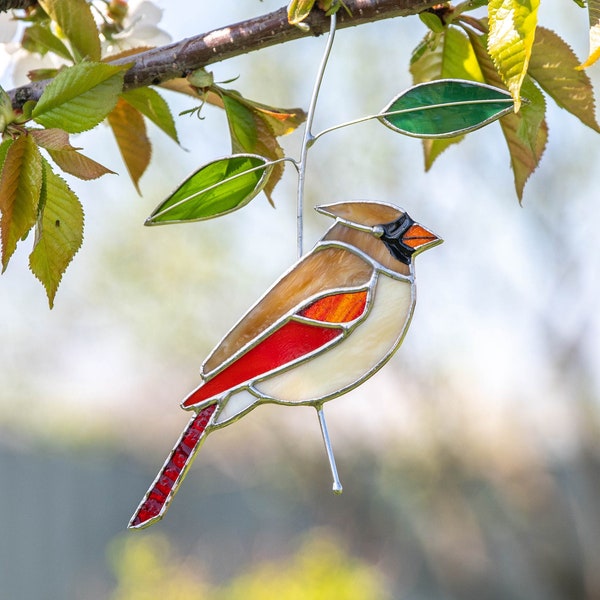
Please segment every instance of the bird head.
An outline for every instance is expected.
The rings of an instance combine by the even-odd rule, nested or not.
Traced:
[[[405,264],[410,264],[412,257],[421,252],[442,243],[442,239],[415,221],[405,212],[396,206],[386,203],[370,201],[351,201],[325,205],[317,206],[316,210],[321,213],[333,217],[338,222],[347,227],[370,234],[381,241],[394,258]]]

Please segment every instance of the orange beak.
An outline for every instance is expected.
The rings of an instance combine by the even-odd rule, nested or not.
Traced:
[[[441,244],[443,240],[429,230],[417,223],[414,223],[404,234],[402,237],[402,243],[407,246],[414,249],[415,253],[420,252],[437,245]]]

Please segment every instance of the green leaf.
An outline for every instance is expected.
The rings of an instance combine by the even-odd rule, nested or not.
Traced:
[[[589,30],[589,54],[586,60],[579,68],[587,68],[596,62],[600,56],[600,0],[588,0]]]
[[[515,104],[515,112],[518,112],[521,103],[520,92],[521,85],[527,72],[536,30],[539,0],[490,0],[488,7],[489,22],[488,51],[502,79],[513,96]]]
[[[423,11],[418,15],[421,21],[434,33],[442,33],[445,27],[440,18],[432,12]]]
[[[10,96],[8,95],[2,87],[0,87],[0,140],[2,139],[2,135],[8,126],[10,124],[16,120],[17,116],[12,108],[12,104]]]
[[[101,122],[115,106],[122,88],[124,73],[128,66],[117,66],[101,63],[84,62],[60,71],[55,78],[45,89],[39,101],[32,112],[32,116],[35,121],[47,128],[59,128],[71,133],[78,133],[91,129]]]
[[[250,109],[231,95],[227,94],[221,94],[228,120],[232,143],[232,151],[237,152],[244,151],[249,152],[253,152],[257,141],[258,135],[255,120]]]
[[[513,110],[513,102],[509,94],[499,88],[471,81],[445,79],[417,85],[397,97],[383,110],[379,119],[383,124],[400,133],[416,137],[429,138],[440,138],[451,137],[481,128]],[[393,112],[397,114],[386,114]]]
[[[9,137],[0,143],[0,178],[1,178],[3,166],[6,158],[6,156],[10,147],[15,140]],[[0,202],[2,200],[0,197]]]
[[[499,120],[508,148],[514,176],[515,187],[519,201],[521,201],[525,184],[530,175],[537,167],[541,159],[547,142],[548,132],[547,124],[543,118],[544,110],[544,104],[543,95],[525,78],[524,87],[531,96],[529,104],[525,105],[519,113],[509,113]],[[502,81],[487,51],[485,36],[478,35],[469,29],[468,34],[483,74],[487,82],[493,85],[502,85]]]
[[[302,21],[306,19],[315,4],[316,0],[291,0],[288,6],[287,12],[289,24],[298,26]]]
[[[2,215],[0,221],[0,229],[2,245],[2,265],[5,270],[19,240],[25,237],[36,221],[42,183],[42,169],[41,164],[42,158],[36,145],[30,135],[22,135],[9,145],[5,146],[6,141],[1,147],[4,159],[0,176],[0,211]]]
[[[538,26],[529,67],[529,73],[549,96],[553,98],[560,107],[565,109],[578,118],[585,124],[596,131],[600,132],[600,128],[596,119],[594,107],[594,92],[592,84],[586,73],[578,69],[578,59],[568,44],[561,39],[555,32]]]
[[[300,126],[306,119],[306,114],[302,108],[283,108],[275,107],[250,100],[233,90],[225,90],[218,87],[221,97],[227,96],[249,109],[254,115],[259,117],[265,121],[273,135],[278,136],[286,135],[292,132]]]
[[[146,87],[123,92],[121,96],[125,101],[135,108],[154,123],[175,141],[179,143],[175,124],[169,107],[165,100],[153,89]]]
[[[90,6],[86,0],[38,0],[44,10],[59,27],[70,42],[76,58],[80,61],[84,59],[98,61],[101,57],[101,47],[99,34]]]
[[[38,52],[43,55],[50,51],[61,57],[71,62],[74,60],[69,50],[65,45],[47,26],[39,23],[32,25],[25,30],[22,41],[22,46],[30,52]]]
[[[52,308],[56,292],[63,275],[68,265],[81,246],[83,238],[83,209],[77,197],[62,178],[55,174],[48,163],[43,159],[44,183],[42,203],[43,209],[36,225],[36,235],[33,249],[30,255],[29,264],[32,272],[45,288],[49,302],[50,308]]]
[[[124,100],[120,99],[115,108],[108,116],[108,121],[117,142],[120,152],[137,192],[141,195],[139,181],[150,161],[152,151],[150,141],[147,136],[145,123],[142,115],[139,111]]]
[[[268,178],[272,165],[264,157],[250,154],[238,154],[213,161],[203,166],[182,183],[173,194],[158,206],[146,221],[146,225],[151,225],[203,220],[223,215],[243,207],[260,192]]]
[[[233,90],[226,90],[215,86],[214,89],[225,108],[230,128],[232,144],[232,152],[241,153],[258,154],[275,161],[283,158],[284,152],[277,140],[277,136],[286,134],[298,127],[305,120],[305,113],[300,109],[280,109],[253,102],[243,97],[237,92]],[[269,171],[268,178],[264,186],[264,191],[269,201],[273,206],[272,193],[274,188],[281,178],[283,174],[285,166],[283,162],[276,162]],[[206,94],[207,101],[211,101],[211,94]]]

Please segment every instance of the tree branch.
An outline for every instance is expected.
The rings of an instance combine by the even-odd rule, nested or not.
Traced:
[[[37,0],[0,0],[0,12],[6,12],[9,10],[19,9],[23,9],[28,8],[36,4]]]
[[[221,28],[168,45],[146,51],[136,55],[117,60],[113,64],[135,63],[125,76],[125,89],[129,89],[159,84],[174,78],[183,77],[196,69],[246,53],[309,36],[317,36],[329,31],[329,20],[322,11],[314,9],[305,23],[309,26],[308,32],[288,24],[286,6],[278,10],[265,15]],[[351,17],[343,9],[338,12],[338,29],[346,28],[393,17],[414,15],[439,4],[439,0],[346,0],[345,4],[351,12]],[[9,92],[14,108],[21,108],[26,101],[39,99],[49,80],[32,83]]]

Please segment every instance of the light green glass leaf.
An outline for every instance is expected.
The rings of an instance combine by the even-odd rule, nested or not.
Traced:
[[[146,221],[145,225],[152,225],[205,220],[232,212],[244,206],[263,189],[274,164],[261,156],[250,154],[237,154],[216,160],[203,166],[182,183],[173,194],[158,206]]]
[[[455,79],[442,79],[414,86],[394,99],[380,114],[379,119],[383,124],[400,133],[411,136],[423,138],[445,138],[464,134],[480,128],[513,111],[513,100],[507,92],[496,87],[471,81]]]
[[[122,89],[124,73],[130,66],[126,65],[115,66],[103,63],[84,62],[63,70],[49,83],[32,112],[32,116],[35,121],[47,128],[58,128],[71,133],[78,133],[91,129],[104,119],[116,104],[118,96]]]
[[[488,51],[497,69],[515,101],[515,113],[520,109],[520,88],[527,71],[533,45],[537,23],[537,12],[540,0],[490,0],[488,7],[489,20]]]

